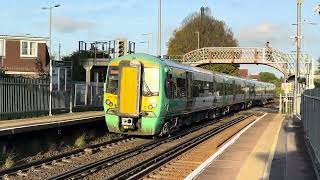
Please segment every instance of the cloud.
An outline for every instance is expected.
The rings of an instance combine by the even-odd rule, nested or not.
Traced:
[[[274,44],[279,44],[283,45],[283,43],[288,43],[289,40],[290,42],[290,36],[289,31],[287,27],[282,25],[278,25],[270,22],[264,22],[254,26],[250,26],[242,27],[237,35],[238,40],[239,39],[240,43],[248,44],[249,43],[254,46],[258,45],[260,46],[266,42],[267,41],[273,42],[271,43]]]
[[[95,28],[96,24],[93,22],[82,20],[77,20],[71,17],[55,17],[53,21],[54,28],[55,28],[59,31],[65,33],[70,33],[82,30],[88,30],[94,28]]]
[[[63,6],[66,11],[74,13],[81,13],[79,14],[88,13],[104,13],[108,12],[109,15],[112,12],[117,12],[117,16],[118,14],[118,13],[125,10],[134,8],[140,4],[138,0],[121,0],[121,4],[118,0],[99,0],[101,1],[97,1],[98,5],[93,5],[91,1],[82,1],[84,2],[74,4],[72,1],[68,2]]]
[[[232,7],[235,8],[241,8],[239,7],[243,6],[244,2],[240,0],[233,0],[231,1],[230,2]]]

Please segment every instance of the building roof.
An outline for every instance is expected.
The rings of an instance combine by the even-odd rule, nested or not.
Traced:
[[[248,75],[248,69],[239,69],[239,76],[243,78],[246,78]]]
[[[0,33],[0,39],[4,39],[17,40],[25,40],[40,41],[45,41],[45,42],[49,41],[49,38],[47,37],[38,37],[40,36],[36,37],[38,36],[27,35],[21,36],[23,35],[1,35]]]
[[[255,80],[260,80],[260,78],[259,74],[255,74],[257,75],[249,75],[249,78]]]

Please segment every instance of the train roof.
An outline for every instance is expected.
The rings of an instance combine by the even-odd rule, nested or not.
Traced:
[[[247,83],[260,84],[276,86],[274,84],[270,83],[253,80],[249,79],[241,78],[236,76],[232,76],[227,74],[216,72],[212,72],[208,70],[197,67],[190,66],[186,65],[167,59],[158,58],[155,56],[142,53],[137,53],[135,54],[131,54],[117,58],[111,61],[124,60],[128,60],[138,58],[149,60],[156,62],[160,64],[165,65],[176,68],[188,71],[193,72],[201,73],[209,75],[214,75],[217,77],[222,78],[226,80],[230,79],[232,80],[236,80],[243,81]]]
[[[172,67],[173,67],[181,69],[188,71],[201,73],[213,75],[214,73],[208,70],[197,67],[190,66],[184,65],[180,63],[175,62],[167,59],[163,59],[164,63],[169,66]]]

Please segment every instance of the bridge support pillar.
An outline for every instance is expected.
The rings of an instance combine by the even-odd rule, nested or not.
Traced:
[[[84,66],[84,67],[86,71],[86,84],[89,84],[91,81],[91,70],[93,66]]]
[[[88,97],[88,92],[89,88],[88,86],[90,85],[91,79],[91,70],[93,66],[84,66],[84,67],[86,71],[86,81],[85,96],[85,105],[87,105]]]

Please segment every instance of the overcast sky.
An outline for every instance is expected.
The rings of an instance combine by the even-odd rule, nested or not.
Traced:
[[[153,54],[156,54],[157,12],[158,0],[58,0],[54,1],[46,0],[0,0],[1,9],[0,12],[1,23],[0,34],[19,35],[30,34],[36,36],[48,36],[48,12],[41,9],[44,6],[58,4],[62,6],[54,10],[53,15],[53,23],[54,27],[53,36],[54,53],[58,52],[58,44],[62,43],[62,54],[66,55],[78,49],[77,45],[79,40],[112,40],[119,37],[126,37],[132,41],[138,42],[146,40],[142,33],[153,33],[153,42],[151,46]],[[162,52],[166,55],[167,48],[166,44],[174,29],[178,27],[183,19],[190,14],[199,10],[201,6],[211,7],[212,15],[218,19],[225,21],[228,26],[232,29],[241,46],[250,47],[263,47],[266,41],[270,41],[273,47],[285,52],[292,52],[295,48],[294,40],[289,37],[294,36],[296,27],[291,24],[296,22],[296,0],[230,0],[226,1],[220,0],[162,0],[163,8],[163,31]],[[319,45],[320,39],[320,25],[315,26],[307,24],[303,26],[303,51],[306,51],[316,58],[320,57],[320,49]],[[315,22],[320,24],[320,16],[313,11],[314,6],[320,1],[310,0],[304,2],[302,11],[303,15],[303,20]],[[250,72],[255,74],[261,71],[270,71],[278,73],[270,68],[261,66],[249,66]],[[146,44],[141,44],[137,43],[136,51],[141,52],[146,52]]]

